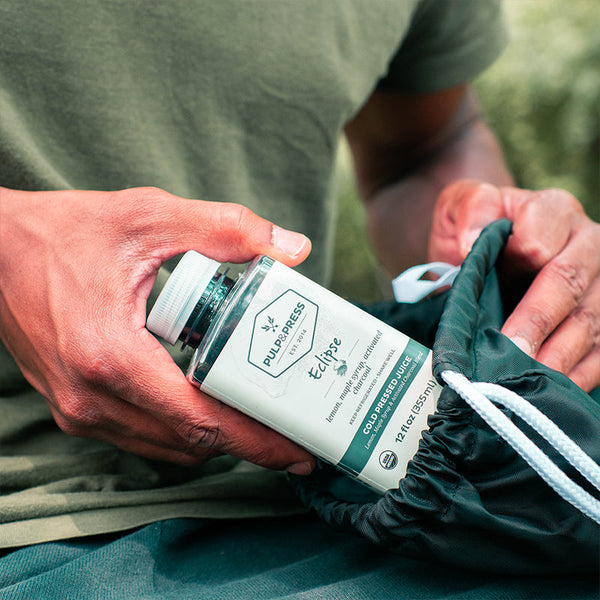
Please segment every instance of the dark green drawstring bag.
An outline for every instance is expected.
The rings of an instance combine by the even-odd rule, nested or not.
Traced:
[[[418,449],[397,489],[380,497],[324,464],[309,478],[293,478],[300,498],[330,524],[355,532],[404,555],[490,572],[521,574],[596,573],[600,564],[600,526],[554,491],[531,466],[453,390],[445,386]],[[498,384],[524,398],[561,428],[591,459],[590,469],[600,469],[600,387],[589,396],[566,377],[531,359],[500,333],[505,314],[502,290],[495,266],[512,228],[508,221],[499,221],[486,228],[463,265],[451,291],[414,305],[384,303],[369,309],[373,314],[433,349],[434,373],[443,384],[442,373],[456,372],[475,382]],[[590,503],[598,505],[598,492],[559,452],[517,415],[517,410],[500,409],[580,488]]]

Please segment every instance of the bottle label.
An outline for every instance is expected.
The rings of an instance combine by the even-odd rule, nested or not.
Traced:
[[[441,389],[432,375],[430,350],[287,267],[276,262],[268,273],[245,313],[201,385],[204,391],[264,423],[381,492],[396,487],[406,472],[407,463],[415,453],[429,414],[433,413]]]

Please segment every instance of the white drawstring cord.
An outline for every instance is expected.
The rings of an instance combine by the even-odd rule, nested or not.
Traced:
[[[392,288],[396,301],[400,303],[415,303],[421,300],[436,290],[446,286],[451,286],[460,270],[460,266],[456,266],[441,262],[432,262],[426,264],[414,266],[406,270],[395,278],[392,282]],[[420,279],[427,273],[435,274],[438,278],[435,280],[426,280]]]
[[[513,391],[496,384],[484,383],[473,383],[474,386],[490,399],[497,401],[516,414],[537,431],[539,435],[545,439],[574,467],[590,482],[600,490],[600,466],[596,463],[552,421],[538,409]]]
[[[551,487],[562,497],[591,519],[600,524],[600,502],[568,477],[562,470],[501,411],[490,400],[502,404],[521,417],[543,437],[600,492],[600,467],[549,419],[528,402],[513,392],[496,384],[484,383],[472,383],[465,376],[450,370],[445,370],[440,374],[444,381],[472,407],[489,425],[511,445],[542,478]]]

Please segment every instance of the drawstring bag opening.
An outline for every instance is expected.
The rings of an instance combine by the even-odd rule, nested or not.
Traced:
[[[430,416],[418,448],[397,488],[381,497],[322,463],[310,477],[292,477],[298,496],[330,525],[359,534],[402,555],[479,571],[525,575],[598,574],[600,559],[600,404],[598,391],[587,394],[565,376],[533,360],[501,333],[501,327],[519,297],[499,269],[503,249],[511,231],[511,223],[502,219],[484,229],[449,290],[425,298],[416,304],[381,303],[366,310],[433,350],[433,373],[444,386],[435,413]]]

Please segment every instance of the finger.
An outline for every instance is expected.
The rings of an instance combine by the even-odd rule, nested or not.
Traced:
[[[600,385],[600,345],[597,345],[593,351],[586,355],[584,359],[577,364],[567,375],[586,392],[590,392]]]
[[[133,213],[123,226],[135,229],[136,236],[126,234],[125,238],[136,239],[142,230],[146,242],[152,246],[153,256],[162,263],[169,258],[192,248],[218,261],[237,262],[247,262],[259,254],[267,254],[288,265],[297,265],[308,256],[311,246],[307,237],[302,234],[284,229],[257,215],[249,209],[239,204],[183,199],[154,188],[138,188],[119,192],[116,196],[125,195],[131,204]],[[142,253],[148,254],[145,246]]]
[[[97,437],[102,431],[106,439],[106,432],[112,432],[114,438],[134,438],[141,442],[162,448],[186,452],[190,450],[176,433],[153,415],[126,401],[97,389],[81,389],[68,396],[63,396],[59,402],[49,399],[50,408],[58,425],[65,433],[81,437]]]
[[[464,259],[484,226],[497,219],[506,216],[502,196],[497,188],[491,185],[472,180],[461,180],[446,187],[441,194],[436,204],[432,225],[429,248],[429,254],[430,260],[441,260],[455,264],[460,264]]]
[[[151,459],[168,461],[186,465],[198,464],[213,456],[214,452],[186,446],[175,433],[151,415],[123,401],[104,394],[90,392],[89,394],[81,393],[72,399],[61,402],[60,406],[55,403],[49,403],[50,409],[57,424],[65,433],[79,437],[88,437],[108,442],[122,449]]]
[[[502,194],[499,189],[492,185],[484,183],[478,183],[466,191],[466,200],[461,204],[456,216],[456,232],[462,259],[466,257],[485,226],[500,218],[507,217]]]
[[[534,192],[512,188],[501,188],[502,194],[508,217],[513,223],[512,233],[506,248],[505,257],[513,272],[522,273],[536,273],[541,269],[567,245],[573,233],[580,225],[583,214],[581,206],[573,196],[565,191],[552,189]]]
[[[553,259],[541,270],[520,302],[504,324],[502,331],[527,353],[535,357],[542,344],[561,323],[580,303],[600,270],[600,255],[593,236],[593,230],[588,229],[579,235],[576,234],[564,250]]]
[[[537,359],[548,366],[570,376],[572,372],[576,373],[580,370],[579,365],[586,360],[590,353],[594,354],[600,346],[600,279],[597,278],[592,284],[581,302],[567,317],[541,347],[537,355]],[[590,380],[594,377],[589,374]]]
[[[166,448],[150,443],[145,442],[134,437],[122,437],[109,430],[103,430],[80,437],[88,437],[107,442],[127,452],[153,460],[158,460],[166,462],[178,464],[184,466],[194,466],[199,465],[218,455],[218,452],[207,451],[185,452],[170,448]]]
[[[125,369],[132,375],[129,379],[116,378],[113,383],[114,393],[148,412],[174,431],[179,436],[186,447],[195,448],[230,454],[269,468],[280,469],[303,463],[314,465],[314,457],[296,444],[262,424],[200,391],[191,385],[166,351],[146,330],[139,332],[136,357],[121,365],[113,363],[111,367],[115,374]]]

